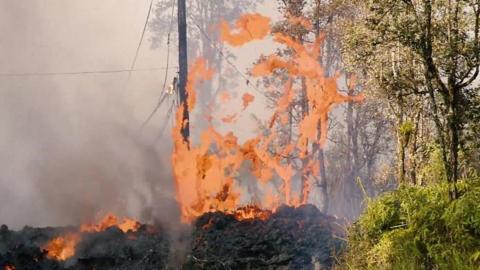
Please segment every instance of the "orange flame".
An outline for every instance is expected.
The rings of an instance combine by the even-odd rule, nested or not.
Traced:
[[[243,220],[258,219],[262,220],[266,220],[272,215],[272,211],[268,210],[264,210],[255,205],[246,205],[248,206],[241,207],[237,209],[234,213],[235,218],[240,221]]]
[[[8,264],[4,266],[4,270],[16,270],[16,267],[14,265]]]
[[[46,243],[42,248],[47,251],[47,258],[64,261],[75,255],[75,250],[77,245],[81,239],[81,233],[92,233],[104,231],[111,227],[117,227],[124,233],[137,231],[141,226],[139,222],[133,219],[127,218],[123,218],[120,223],[119,220],[114,214],[107,214],[99,223],[95,224],[86,223],[81,225],[78,232],[69,232],[62,236],[59,236]]]
[[[315,159],[307,155],[313,145],[325,146],[328,129],[328,114],[333,106],[345,102],[359,102],[363,100],[363,94],[355,97],[344,95],[338,92],[337,85],[338,74],[331,77],[325,76],[325,70],[318,61],[324,36],[319,36],[314,43],[305,45],[281,33],[274,33],[274,41],[291,49],[292,53],[282,57],[273,54],[265,57],[251,69],[251,74],[256,77],[275,76],[277,71],[284,70],[289,77],[279,98],[278,103],[269,121],[267,134],[260,134],[240,144],[234,133],[219,134],[209,121],[209,127],[201,132],[200,140],[197,145],[188,145],[181,136],[183,109],[180,105],[176,115],[176,124],[172,131],[174,146],[172,161],[176,187],[176,198],[180,205],[183,221],[187,222],[206,212],[213,211],[222,211],[233,214],[240,219],[265,216],[264,209],[275,209],[281,202],[295,207],[307,201],[310,183],[303,183],[302,195],[292,189],[292,179],[296,172],[291,162],[287,162],[285,157],[297,152],[300,158],[309,158],[300,173],[307,175],[319,175],[319,168]],[[224,20],[220,26],[222,40],[233,46],[239,46],[251,41],[265,38],[270,32],[270,19],[258,14],[247,14],[240,17],[236,24],[236,30],[231,32],[230,26]],[[280,137],[273,125],[289,123],[288,114],[298,92],[294,85],[300,78],[302,82],[302,90],[308,109],[298,125],[298,137],[287,144],[277,143]],[[240,168],[247,167],[257,179],[263,198],[256,198],[258,206],[241,208],[242,184],[238,178]],[[195,89],[199,81],[211,79],[213,71],[207,67],[205,59],[199,58],[193,63],[188,76],[187,91],[189,95],[188,104],[189,110],[193,110],[195,105]],[[297,18],[291,17],[288,22],[309,28],[312,24],[305,18]],[[246,92],[242,97],[244,111],[254,100],[254,96]],[[225,124],[236,120],[238,112],[221,118]],[[273,190],[269,184],[272,179],[281,179],[281,185]],[[221,101],[227,102],[230,98],[227,92],[222,92]]]
[[[101,232],[111,227],[117,227],[126,234],[129,231],[136,232],[140,227],[140,223],[135,220],[128,218],[123,218],[120,223],[119,220],[115,215],[111,214],[107,214],[98,224],[92,224],[88,223],[80,225],[80,231],[83,232],[93,233],[94,232]]]
[[[220,31],[221,39],[229,44],[233,46],[240,46],[251,41],[256,39],[260,40],[266,37],[270,31],[270,18],[263,16],[259,14],[245,14],[240,17],[235,23],[236,29],[232,30],[229,25],[225,20],[220,23]]]
[[[249,105],[249,104],[255,100],[255,96],[251,95],[250,93],[246,93],[242,96],[243,106],[243,110],[245,110]]]
[[[47,251],[47,257],[51,259],[59,260],[60,261],[64,261],[74,256],[75,252],[76,245],[77,245],[81,238],[78,233],[68,233],[63,236],[56,237],[47,243],[43,248],[43,249]]]
[[[122,222],[116,225],[122,232],[126,233],[130,231],[135,232],[140,228],[140,223],[133,219],[128,218],[124,218]]]

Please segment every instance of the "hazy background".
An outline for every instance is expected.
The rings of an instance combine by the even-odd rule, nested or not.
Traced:
[[[159,140],[160,130],[165,120],[166,111],[163,107],[141,134],[138,128],[153,109],[161,92],[165,70],[147,70],[153,68],[163,68],[166,64],[166,48],[164,43],[152,49],[152,33],[148,28],[135,67],[139,71],[128,73],[35,76],[27,73],[72,72],[129,69],[132,63],[148,10],[149,0],[34,0],[22,1],[0,0],[0,222],[16,228],[26,225],[40,226],[74,224],[109,211],[149,221],[153,219],[170,220],[176,212],[170,167],[170,125]],[[240,106],[241,93],[248,91],[257,96],[255,103],[243,115],[236,124],[223,127],[222,130],[239,129],[239,137],[245,138],[254,131],[249,114],[254,113],[261,115],[264,105],[261,97],[246,86],[243,79],[233,76],[230,80],[238,80],[238,87],[228,90],[237,93],[235,102]],[[231,50],[237,56],[236,65],[244,71],[262,52],[267,53],[272,49],[270,41],[252,43],[241,49]],[[176,44],[172,44],[170,71],[167,78],[169,83],[176,72],[177,58]],[[266,0],[256,11],[269,15],[275,15],[275,2]],[[10,74],[24,74],[19,77]]]

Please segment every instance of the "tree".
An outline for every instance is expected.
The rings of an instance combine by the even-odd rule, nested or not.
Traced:
[[[365,196],[374,197],[384,190],[392,189],[391,171],[387,168],[391,167],[394,145],[391,131],[393,123],[383,112],[386,106],[385,102],[367,97],[366,102],[355,104],[346,104],[335,120],[335,124],[331,129],[329,144],[326,154],[330,202],[330,212],[350,220],[355,220],[362,211],[364,207]],[[353,91],[350,87],[348,91]]]
[[[408,137],[424,116],[436,127],[436,141],[441,148],[443,164],[448,182],[452,184],[451,198],[457,197],[456,183],[459,178],[459,150],[466,142],[464,131],[474,117],[469,114],[475,96],[478,92],[475,81],[479,74],[480,54],[480,1],[476,0],[463,1],[449,0],[427,0],[417,1],[375,0],[356,3],[362,15],[355,23],[350,24],[346,33],[345,52],[353,69],[366,71],[367,87],[384,95],[397,113],[400,146],[408,143]]]
[[[361,189],[355,180],[360,176],[368,188],[369,193],[374,193],[373,182],[376,174],[378,157],[382,155],[388,155],[389,149],[386,145],[389,139],[388,130],[389,121],[377,113],[375,118],[370,117],[375,110],[374,103],[367,102],[365,106],[358,104],[348,103],[344,109],[346,118],[331,126],[334,136],[330,138],[329,145],[325,147],[321,146],[318,140],[309,141],[306,153],[291,152],[287,159],[289,163],[294,165],[299,174],[300,185],[304,190],[308,189],[309,182],[313,182],[321,196],[319,204],[323,211],[331,210],[336,214],[352,219],[361,212],[363,198]],[[341,24],[342,19],[349,18],[355,9],[339,1],[315,1],[281,0],[278,8],[284,18],[274,26],[274,32],[289,36],[294,41],[306,46],[313,43],[320,37],[322,41],[318,61],[324,67],[324,78],[332,78],[343,71],[343,66],[340,42]],[[306,91],[305,79],[300,78],[292,82],[296,88],[293,100],[290,104],[286,121],[279,117],[275,127],[279,135],[276,140],[278,145],[288,145],[293,141],[298,140],[301,122],[309,115],[309,102]],[[284,70],[275,72],[275,80],[264,78],[263,83],[266,87],[273,90],[266,93],[268,99],[272,108],[277,107],[280,99],[284,97],[285,88],[283,86],[290,78],[288,72]],[[346,96],[355,97],[362,89],[361,85],[357,84],[352,74],[345,74],[338,82]],[[276,55],[287,58],[295,55],[295,51],[289,48],[277,50]],[[312,161],[318,165],[319,171],[315,173],[309,170]],[[320,120],[317,127],[319,136],[322,136],[320,127],[325,120]],[[299,23],[303,17],[313,24],[309,27],[308,23]],[[301,200],[306,201],[309,195],[302,192],[303,196]],[[348,128],[338,128],[345,123]]]

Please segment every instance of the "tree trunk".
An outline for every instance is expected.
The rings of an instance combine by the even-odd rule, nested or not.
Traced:
[[[318,160],[320,168],[320,178],[319,185],[320,191],[322,195],[321,208],[320,210],[324,213],[327,213],[329,208],[329,202],[327,186],[327,179],[325,167],[325,161],[324,152],[322,147],[318,147]],[[319,132],[320,134],[320,129]]]
[[[450,193],[451,199],[457,199],[458,195],[456,184],[458,180],[458,168],[459,160],[458,162],[459,142],[459,131],[460,127],[459,123],[458,110],[459,103],[458,98],[458,91],[455,89],[451,89],[451,102],[450,106],[451,114],[448,118],[449,133],[450,141],[449,152],[450,158],[449,156],[450,176],[449,174],[448,179],[452,186]]]
[[[307,169],[309,162],[309,160],[308,149],[307,149],[301,161],[302,163],[301,185],[301,197],[302,195],[301,201],[305,203],[308,199],[308,195],[306,192],[308,189],[308,180]],[[306,87],[305,78],[302,78],[302,90],[301,88],[302,93],[301,100],[302,118],[306,117],[307,114],[308,116],[308,101],[306,91]]]

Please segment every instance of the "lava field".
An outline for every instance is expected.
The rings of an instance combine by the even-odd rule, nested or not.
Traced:
[[[159,226],[139,225],[133,230],[123,230],[119,227],[113,226],[97,231],[92,230],[80,232],[77,227],[47,228],[38,228],[26,227],[19,231],[11,231],[4,224],[0,230],[0,270],[49,270],[66,269],[70,270],[137,269],[318,269],[328,269],[333,265],[335,255],[342,249],[343,226],[333,217],[322,214],[317,208],[311,205],[303,205],[297,208],[282,206],[273,213],[264,214],[259,217],[240,218],[236,215],[219,212],[207,213],[198,218],[183,237],[187,243],[184,252],[175,252],[176,247],[170,233]],[[73,246],[65,241],[72,241],[72,235],[76,235]]]

